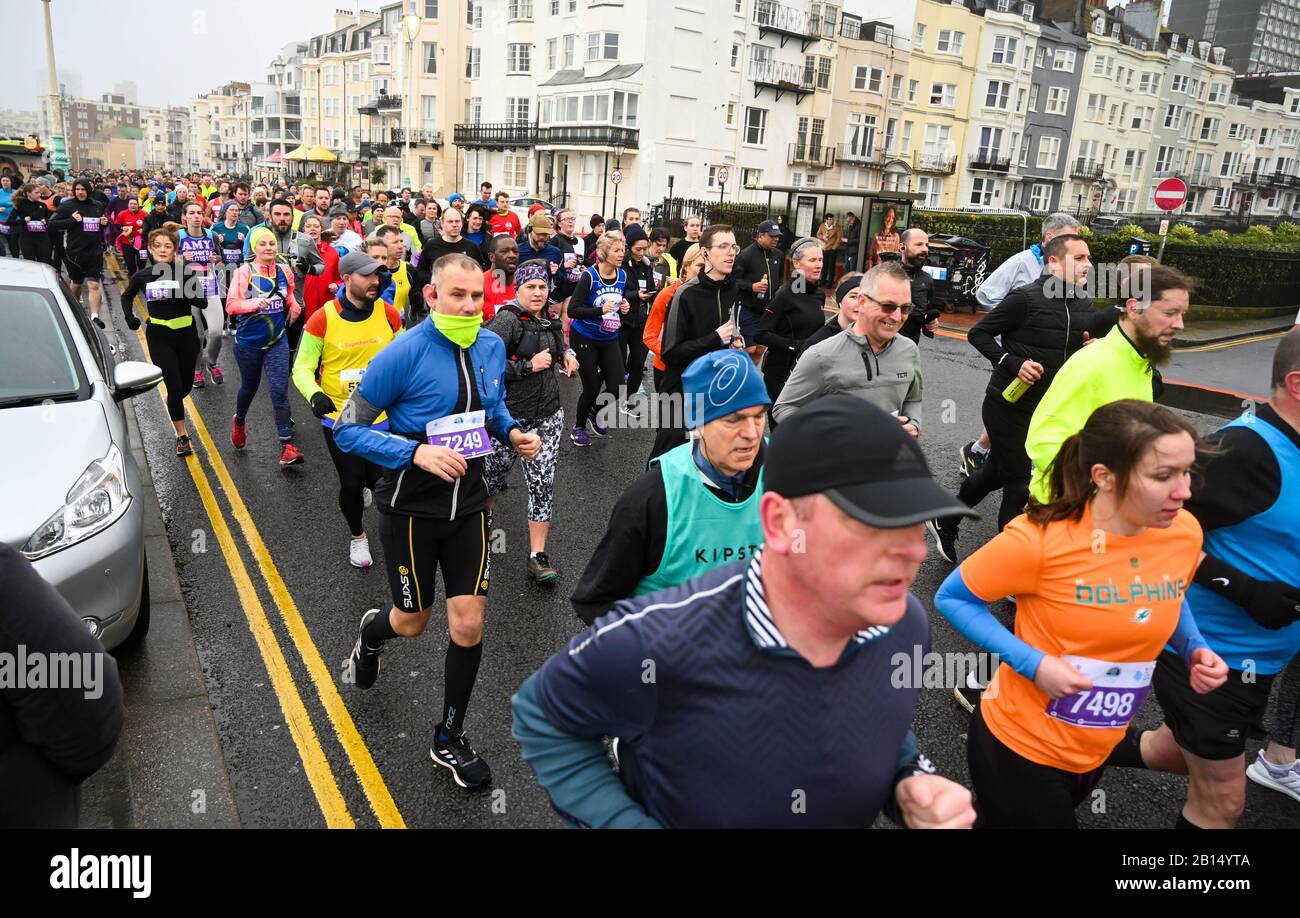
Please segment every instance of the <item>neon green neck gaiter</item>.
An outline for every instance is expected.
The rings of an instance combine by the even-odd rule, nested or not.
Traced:
[[[468,348],[474,343],[482,326],[481,315],[462,316],[445,314],[434,311],[431,316],[435,326],[442,334],[459,347],[463,349]]]

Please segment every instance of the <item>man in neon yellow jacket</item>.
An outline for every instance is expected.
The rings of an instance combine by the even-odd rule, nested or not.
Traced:
[[[1173,339],[1182,328],[1194,282],[1177,270],[1161,264],[1133,263],[1121,266],[1130,272],[1129,276],[1121,275],[1121,290],[1141,295],[1128,297],[1119,323],[1103,338],[1082,348],[1065,362],[1032,416],[1025,447],[1034,469],[1029,493],[1042,504],[1048,499],[1046,472],[1066,439],[1079,431],[1097,408],[1122,399],[1153,401],[1153,367],[1165,364],[1172,355]],[[1141,269],[1144,279],[1132,273]]]

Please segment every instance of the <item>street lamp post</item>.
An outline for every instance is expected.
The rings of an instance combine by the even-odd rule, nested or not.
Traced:
[[[53,40],[51,13],[51,0],[42,0],[43,6],[47,62],[48,87],[50,100],[49,120],[51,153],[50,158],[50,169],[61,169],[66,173],[70,166],[66,148],[62,106],[57,77],[57,72]]]
[[[414,67],[415,45],[422,23],[422,17],[413,14],[405,17],[403,23],[408,46],[408,57],[406,63],[407,91],[398,117],[403,127],[403,142],[399,161],[401,173],[401,186],[405,187],[410,175],[408,168],[408,154],[410,149],[411,119],[410,110],[415,105],[414,82]]]
[[[277,147],[280,151],[282,164],[285,151],[286,121],[284,107],[283,80],[286,64],[282,57],[278,54],[272,65],[276,75],[277,84],[277,113],[279,127],[277,133]]]
[[[615,146],[614,150],[616,158],[615,170],[616,174],[621,168],[621,158],[625,150],[624,145],[620,143]],[[618,201],[619,187],[621,183],[621,175],[620,181],[614,184],[614,189],[613,206],[615,218],[617,219],[618,209]]]

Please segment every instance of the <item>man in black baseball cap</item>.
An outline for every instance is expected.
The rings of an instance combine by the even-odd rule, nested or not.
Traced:
[[[754,242],[741,251],[736,258],[733,273],[740,285],[740,321],[741,331],[747,342],[756,341],[758,324],[771,299],[784,281],[784,254],[778,244],[782,234],[781,225],[771,220],[766,220],[759,224],[755,232]]]
[[[894,418],[852,396],[832,394],[805,407],[777,429],[768,450],[765,489],[760,505],[764,547],[751,557],[720,567],[677,586],[620,602],[531,676],[513,699],[515,736],[558,812],[578,825],[602,826],[867,828],[881,811],[908,827],[971,827],[975,818],[969,790],[934,774],[910,727],[920,687],[894,663],[898,653],[911,660],[929,650],[926,609],[908,591],[927,553],[924,520],[970,511],[932,480],[921,449]],[[617,736],[618,774],[612,773],[600,737]]]

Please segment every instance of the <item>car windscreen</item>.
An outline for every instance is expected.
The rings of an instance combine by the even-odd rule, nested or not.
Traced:
[[[0,288],[0,315],[4,321],[5,332],[0,337],[0,408],[37,403],[49,399],[59,400],[82,397],[87,389],[66,329],[58,314],[58,307],[50,292],[33,288]]]

